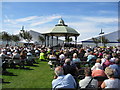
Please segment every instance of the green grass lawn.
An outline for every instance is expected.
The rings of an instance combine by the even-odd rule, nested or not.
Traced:
[[[2,86],[4,88],[51,88],[51,83],[53,79],[54,74],[53,70],[51,70],[48,64],[46,63],[48,62],[41,61],[43,62],[39,62],[39,64],[33,64],[37,66],[24,66],[26,67],[31,69],[32,70],[18,69],[8,69],[6,70],[14,74],[14,76],[11,76],[7,75],[9,76],[3,75],[2,77],[6,83],[3,83]]]

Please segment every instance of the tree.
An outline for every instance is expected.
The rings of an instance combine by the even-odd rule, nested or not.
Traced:
[[[102,35],[99,39],[100,41],[101,39],[104,46],[105,47],[108,42],[109,44],[109,40],[103,36]]]
[[[116,40],[118,41],[119,42],[120,42],[120,38]]]
[[[44,37],[39,35],[38,38],[38,40],[42,42],[42,46],[44,41],[45,43],[45,38]]]
[[[12,41],[16,42],[16,45],[19,40],[20,42],[20,37],[17,35],[13,35],[11,36],[12,40]]]
[[[11,35],[6,32],[2,32],[2,39],[3,41],[7,41],[7,45],[9,42],[10,40],[11,42]]]
[[[96,45],[97,48],[98,44],[99,42],[100,44],[100,40],[96,38],[92,38],[93,41]]]
[[[73,41],[72,38],[67,38],[66,37],[65,42],[72,42]]]
[[[22,30],[21,31],[19,34],[21,38],[23,38],[27,43],[28,41],[28,45],[31,40],[32,40],[32,36],[28,31]]]

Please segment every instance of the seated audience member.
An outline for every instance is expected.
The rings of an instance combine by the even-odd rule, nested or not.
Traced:
[[[89,84],[89,86],[91,85],[91,86],[93,86],[94,88],[97,88],[98,87],[98,81],[92,78],[91,74],[93,73],[92,73],[90,68],[85,68],[84,73],[85,73],[85,78],[79,81],[79,86],[80,88],[86,88],[88,85]],[[89,82],[91,83],[89,84]],[[91,82],[90,81],[91,81]]]
[[[84,59],[85,50],[82,48],[81,48],[78,53],[78,59],[79,57],[82,62]]]
[[[41,50],[39,59],[41,60],[39,61],[45,61],[45,53],[44,52],[46,51],[42,50]]]
[[[52,86],[53,90],[57,88],[70,88],[75,89],[76,87],[76,82],[72,75],[70,74],[64,75],[64,72],[62,67],[59,66],[55,68],[55,73],[57,77],[57,78],[52,81]]]
[[[105,53],[103,53],[103,58],[101,58],[101,64],[103,67],[103,64],[106,60],[106,58],[105,58],[107,54]]]
[[[22,50],[20,54],[20,57],[22,61],[25,61],[27,56],[27,51],[26,50]]]
[[[8,52],[7,53],[8,57],[12,57],[12,53],[10,51]]]
[[[21,65],[23,69],[24,67],[24,66],[27,56],[27,51],[26,50],[22,50],[20,54]]]
[[[2,50],[0,54],[0,62],[2,65],[2,72],[6,72],[6,69],[8,65],[6,61],[6,58],[11,58],[7,55],[6,54],[6,50]]]
[[[110,55],[106,55],[105,58],[106,60],[103,64],[103,69],[104,69],[113,63],[111,62],[110,61]]]
[[[115,71],[114,74],[115,77],[120,78],[120,59],[119,58],[115,58],[115,64],[110,65],[109,67],[113,69]]]
[[[99,51],[98,58],[102,58],[103,54],[102,51],[103,50]]]
[[[49,64],[51,69],[53,69],[53,65],[51,60],[49,60],[48,64]]]
[[[96,65],[100,64],[102,70],[102,67],[100,63],[101,63],[101,59],[99,58],[97,58],[95,65],[90,69],[92,70],[96,70]]]
[[[73,56],[72,60],[72,64],[75,64],[79,70],[80,68],[80,60],[77,56],[77,53],[74,53]]]
[[[101,65],[102,64],[97,63],[95,65],[96,69],[92,71],[92,76],[94,77],[99,76],[103,76],[103,77],[107,75],[105,73],[104,70],[100,69],[102,68]]]
[[[60,54],[59,56],[60,64],[62,67],[65,61],[65,57],[66,58],[64,54]]]
[[[34,61],[35,63],[34,58],[31,52],[29,52],[27,53],[27,57],[26,61],[28,65],[33,65],[33,63]]]
[[[79,63],[80,61],[80,59],[78,58],[76,53],[73,54],[72,63]]]
[[[15,50],[13,53],[12,60],[13,58],[13,63],[10,64],[10,66],[15,68],[15,65],[20,65],[20,53],[19,55],[18,50]]]
[[[90,52],[87,58],[87,62],[89,62],[93,59],[96,59],[96,57],[97,56],[93,55],[93,51],[90,51]]]
[[[49,59],[53,59],[53,60],[57,59],[57,58],[53,52],[50,56],[49,54]]]
[[[112,58],[109,60],[114,63],[117,56],[117,54],[116,53],[112,53]]]
[[[53,63],[56,67],[56,64],[55,63],[57,58],[53,52],[50,56],[49,54],[49,58],[48,56],[49,60],[48,64],[49,64],[51,69],[53,69]]]
[[[20,59],[20,55],[16,49],[13,53],[13,54],[12,58],[15,59]]]
[[[6,54],[6,50],[2,50],[0,54],[0,57],[2,61],[3,61],[8,58],[11,58]]]
[[[105,81],[101,84],[101,88],[118,88],[118,90],[120,89],[120,80],[116,78],[114,78],[114,70],[109,67],[106,67],[105,72],[108,78],[109,79],[103,80]]]
[[[36,49],[35,52],[35,56],[38,57],[39,57],[40,51]]]
[[[73,76],[76,76],[78,71],[78,68],[74,65],[72,64],[71,66],[71,61],[68,57],[65,61],[64,65],[63,66],[64,73],[65,75],[70,74]]]
[[[95,63],[96,57],[97,56],[93,55],[93,51],[90,51],[89,55],[87,57],[87,61],[90,65]]]
[[[92,71],[92,77],[93,77],[98,80],[98,84],[99,88],[100,86],[105,79],[106,79],[106,75],[104,71],[104,70],[101,69],[102,67],[100,63],[96,63],[95,65],[96,69]]]

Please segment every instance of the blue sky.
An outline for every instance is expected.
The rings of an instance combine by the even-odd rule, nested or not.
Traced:
[[[105,33],[113,32],[118,30],[118,3],[116,2],[3,2],[2,5],[2,26],[1,31],[6,31],[10,33],[11,34],[18,34],[22,26],[25,26],[25,30],[33,30],[42,33],[49,31],[57,24],[59,19],[62,17],[65,22],[68,26],[73,28],[77,30],[81,35],[79,36],[78,41],[88,38],[93,37],[99,34],[101,29],[102,28]]]

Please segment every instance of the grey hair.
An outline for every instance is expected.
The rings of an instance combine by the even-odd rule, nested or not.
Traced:
[[[71,61],[68,57],[65,61],[66,64],[70,64]]]
[[[64,75],[64,71],[62,67],[59,66],[55,68],[55,74],[58,76]]]

